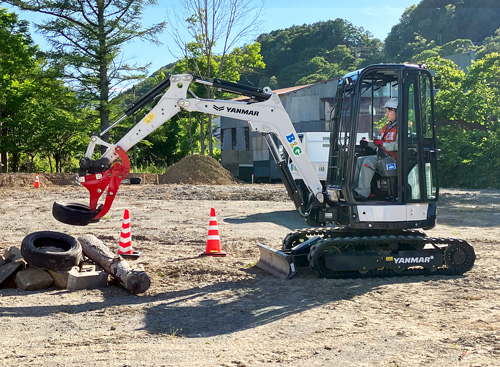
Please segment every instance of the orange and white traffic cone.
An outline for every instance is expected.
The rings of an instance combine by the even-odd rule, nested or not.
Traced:
[[[221,251],[221,246],[219,233],[218,229],[218,225],[215,213],[215,209],[211,208],[208,234],[206,247],[206,251],[199,256],[220,256],[218,257],[226,256],[226,253]]]
[[[130,217],[129,210],[125,208],[122,224],[122,228],[119,243],[118,254],[126,258],[137,258],[141,254],[132,250],[131,232],[130,225]]]
[[[35,179],[34,188],[38,188],[40,187],[39,176],[40,175],[36,174]]]

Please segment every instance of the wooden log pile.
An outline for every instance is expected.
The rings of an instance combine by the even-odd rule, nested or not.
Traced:
[[[136,270],[132,269],[128,262],[119,255],[114,253],[101,241],[93,235],[85,235],[78,238],[85,255],[113,277],[117,280],[119,284],[134,294],[142,293],[149,289],[151,282],[147,273],[142,270]]]

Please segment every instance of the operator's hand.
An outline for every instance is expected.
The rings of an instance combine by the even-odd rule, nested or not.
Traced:
[[[380,139],[374,139],[373,143],[377,146],[382,147],[383,145],[383,141]]]

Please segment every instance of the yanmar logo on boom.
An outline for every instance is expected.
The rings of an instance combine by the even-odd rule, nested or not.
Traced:
[[[227,112],[240,114],[245,115],[253,116],[257,116],[259,115],[259,111],[250,110],[246,109],[231,107],[227,107],[226,110]],[[219,111],[219,112],[224,110],[224,106],[219,107],[214,105],[214,107],[213,105],[214,110]]]

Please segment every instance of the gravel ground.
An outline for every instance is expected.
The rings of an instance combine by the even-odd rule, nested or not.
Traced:
[[[133,295],[117,286],[72,292],[53,288],[42,291],[25,291],[9,288],[0,289],[0,366],[222,366],[226,367],[289,366],[499,366],[500,354],[500,277],[499,273],[500,191],[442,190],[438,227],[426,232],[430,236],[463,238],[475,246],[477,258],[475,267],[463,276],[451,276],[332,280],[320,279],[307,268],[300,268],[294,279],[280,280],[255,267],[259,256],[257,245],[260,241],[278,249],[287,232],[306,226],[289,200],[283,185],[122,185],[111,210],[101,222],[84,227],[73,227],[58,222],[50,215],[53,201],[88,201],[87,191],[74,185],[60,186],[41,179],[41,189],[32,188],[32,178],[28,177],[25,185],[0,185],[0,217],[3,229],[0,241],[0,253],[12,246],[19,247],[26,234],[43,230],[59,231],[76,237],[92,233],[116,252],[124,208],[130,209],[133,248],[144,253],[139,260],[153,281],[145,294]],[[205,250],[210,208],[216,209],[222,248],[228,255],[222,258],[198,257]]]

